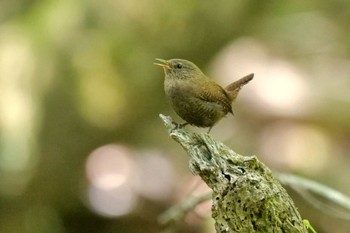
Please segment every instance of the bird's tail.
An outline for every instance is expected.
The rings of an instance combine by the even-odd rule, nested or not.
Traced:
[[[228,85],[225,89],[231,101],[235,100],[242,86],[243,86],[253,79],[254,75],[252,72],[251,74],[247,75],[240,79]]]

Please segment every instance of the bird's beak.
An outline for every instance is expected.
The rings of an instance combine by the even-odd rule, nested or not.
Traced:
[[[167,61],[163,59],[156,58],[155,60],[161,63],[154,63],[154,65],[157,65],[167,69],[170,69],[170,67]]]

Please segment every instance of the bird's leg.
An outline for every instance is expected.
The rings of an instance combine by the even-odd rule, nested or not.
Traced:
[[[212,125],[211,128],[210,126],[207,132],[208,135],[213,127]]]
[[[177,126],[178,128],[182,128],[189,124],[190,123],[184,122],[186,123],[178,124]]]
[[[184,122],[186,123],[182,123],[172,122],[177,126],[174,128],[179,129],[180,129],[184,127],[190,123]]]

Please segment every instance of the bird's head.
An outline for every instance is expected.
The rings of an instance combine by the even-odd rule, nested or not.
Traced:
[[[181,59],[172,59],[168,60],[158,59],[157,57],[156,61],[158,62],[153,64],[163,67],[165,74],[166,78],[178,79],[182,79],[199,78],[203,75],[202,71],[193,63],[187,60]]]

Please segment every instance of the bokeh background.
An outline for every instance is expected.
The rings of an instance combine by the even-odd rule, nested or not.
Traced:
[[[153,0],[144,1],[128,0],[41,0],[2,0],[0,10],[0,233],[67,233],[86,232],[114,233],[159,232],[163,229],[157,222],[157,217],[167,209],[190,194],[196,195],[208,191],[204,184],[195,186],[200,181],[188,171],[186,154],[168,135],[158,116],[162,112],[180,120],[171,109],[163,93],[163,71],[152,64],[155,58],[183,58],[193,61],[220,84],[224,86],[249,73],[255,73],[255,79],[243,88],[234,106],[235,115],[223,119],[212,131],[212,136],[224,142],[240,154],[249,155],[255,154],[272,169],[301,175],[330,186],[346,194],[350,195],[350,91],[350,1],[344,0],[275,1],[241,0],[208,1],[190,0],[169,1]],[[349,220],[331,215],[314,207],[287,187],[303,217],[309,219],[318,232],[350,232]],[[201,206],[187,216],[178,232],[214,232],[210,215],[210,202]],[[206,131],[188,127],[192,131]]]

